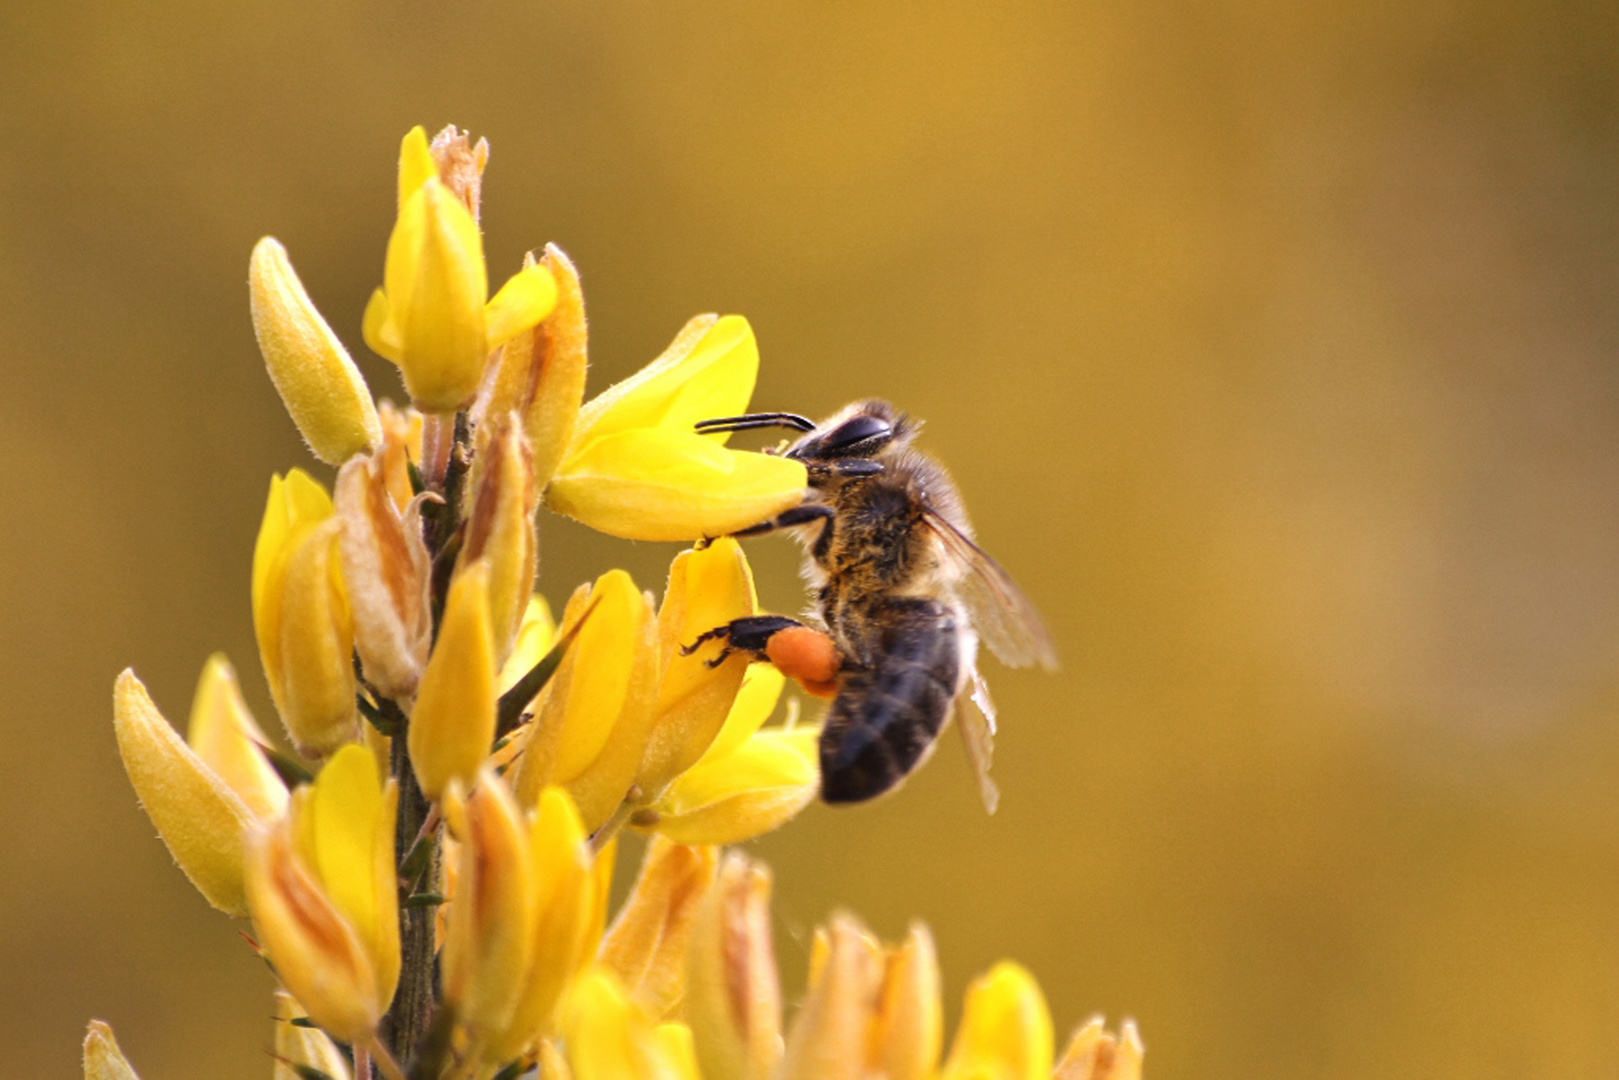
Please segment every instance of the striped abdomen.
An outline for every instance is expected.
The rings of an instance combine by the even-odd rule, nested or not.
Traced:
[[[862,614],[858,631],[870,662],[846,671],[820,738],[822,798],[830,803],[863,801],[889,790],[918,765],[927,754],[947,717],[961,679],[959,630],[953,610],[938,601],[905,597],[876,599]],[[857,629],[846,624],[839,628],[846,633]]]

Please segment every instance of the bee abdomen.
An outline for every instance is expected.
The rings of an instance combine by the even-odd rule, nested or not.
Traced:
[[[863,801],[889,790],[915,768],[927,754],[946,719],[960,679],[960,655],[957,624],[952,610],[937,601],[913,598],[887,598],[867,615],[880,637],[872,651],[873,663],[848,673],[832,705],[820,741],[823,799],[830,803]]]

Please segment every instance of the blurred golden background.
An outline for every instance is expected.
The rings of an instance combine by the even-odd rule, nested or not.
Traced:
[[[844,905],[893,938],[916,916],[935,928],[953,1003],[971,976],[1004,955],[1023,960],[1044,984],[1060,1031],[1096,1012],[1139,1019],[1153,1077],[1607,1077],[1619,1050],[1619,9],[1610,3],[954,2],[171,3],[17,2],[0,11],[0,387],[7,523],[0,531],[0,708],[7,782],[0,784],[0,1060],[8,1077],[74,1077],[85,1021],[107,1018],[145,1078],[268,1075],[269,975],[173,867],[122,776],[109,724],[112,676],[131,663],[178,721],[208,652],[226,649],[270,722],[247,610],[250,552],[271,471],[313,468],[260,366],[247,315],[247,253],[260,234],[275,234],[379,391],[398,396],[396,374],[360,344],[359,312],[381,274],[398,140],[411,125],[459,124],[492,140],[484,216],[492,277],[511,273],[525,249],[555,240],[582,268],[592,322],[593,392],[645,363],[694,312],[747,314],[765,356],[755,406],[823,414],[857,396],[885,395],[929,421],[923,444],[953,465],[986,545],[1042,605],[1060,642],[1060,674],[988,670],[1002,711],[1000,814],[984,817],[954,736],[897,799],[851,810],[814,809],[755,849],[775,867],[783,965],[801,973],[811,926]],[[542,523],[542,585],[554,598],[614,564],[657,588],[673,546],[614,542],[548,516]],[[752,542],[765,603],[791,612],[802,603],[791,544]]]

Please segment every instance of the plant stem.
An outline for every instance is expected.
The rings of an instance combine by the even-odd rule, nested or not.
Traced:
[[[382,1025],[382,1039],[397,1060],[409,1061],[428,1025],[437,994],[434,958],[434,924],[436,907],[400,907],[401,970],[398,990]],[[429,805],[418,784],[408,758],[407,739],[402,732],[391,741],[390,773],[398,779],[400,788],[399,808],[395,836],[396,858],[401,858],[416,841],[429,814]],[[440,848],[433,839],[429,864],[420,882],[430,891],[437,891],[440,878]]]

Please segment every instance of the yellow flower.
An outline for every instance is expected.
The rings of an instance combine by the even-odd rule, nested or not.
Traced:
[[[940,996],[940,974],[933,939],[923,924],[913,924],[901,946],[885,951],[883,972],[871,1033],[875,1064],[889,1080],[926,1080],[933,1076],[941,1053],[943,1020]]]
[[[679,1023],[656,1024],[626,991],[610,971],[598,966],[586,972],[571,996],[565,1030],[566,1052],[574,1080],[700,1080],[688,1030]]]
[[[368,1040],[393,996],[400,965],[394,835],[397,789],[394,782],[381,783],[372,752],[353,743],[332,756],[313,784],[296,791],[287,816],[257,832],[249,841],[246,871],[247,896],[260,944],[285,986],[319,1026],[338,1039],[349,1042]]]
[[[706,894],[692,923],[687,951],[688,967],[682,1014],[691,1029],[705,1080],[769,1080],[782,1056],[781,993],[773,952],[769,909],[770,875],[765,867],[732,853],[721,865],[715,886]]]
[[[300,470],[294,469],[284,478],[274,477],[254,552],[252,600],[255,630],[269,687],[290,738],[304,752],[327,754],[356,736],[355,680],[352,667],[353,635],[351,617],[337,552],[339,523],[326,490]]]
[[[138,1076],[125,1058],[109,1025],[102,1021],[91,1020],[83,1046],[83,1069],[85,1080],[139,1080]]]
[[[665,1018],[685,992],[686,945],[697,910],[714,881],[717,867],[717,852],[712,848],[683,846],[654,838],[647,848],[639,877],[599,949],[598,961],[617,976],[622,987],[655,1019]]]
[[[259,818],[245,800],[179,736],[158,711],[145,688],[129,669],[120,674],[115,684],[114,721],[120,755],[135,792],[178,865],[213,907],[232,915],[247,914],[243,882],[243,838]]]
[[[400,162],[400,201],[398,217],[388,245],[383,286],[374,293],[363,316],[364,337],[373,350],[399,365],[412,402],[425,413],[449,413],[466,406],[478,390],[491,349],[540,322],[554,307],[557,287],[548,269],[534,265],[511,277],[493,299],[489,298],[481,235],[472,211],[441,178],[422,129],[417,126],[403,139]]]
[[[496,723],[496,673],[493,634],[490,624],[487,565],[480,560],[452,580],[439,635],[422,680],[409,723],[408,746],[411,762],[424,794],[435,801],[453,778],[469,784],[490,751]]]
[[[534,907],[536,893],[528,830],[504,783],[486,769],[463,802],[457,794],[445,797],[446,817],[458,840],[454,896],[447,906],[447,925],[441,952],[444,999],[454,1007],[457,1023],[481,1036],[506,1028],[530,970],[536,926]]]
[[[651,735],[636,781],[648,795],[661,791],[672,779],[692,766],[711,745],[731,708],[749,666],[749,656],[737,652],[715,668],[708,663],[722,648],[714,641],[691,655],[683,655],[683,647],[707,631],[756,612],[752,575],[739,543],[726,537],[703,549],[683,552],[672,563],[659,618],[661,676]]]
[[[257,819],[265,820],[281,815],[289,801],[286,786],[267,759],[263,749],[270,745],[243,700],[234,669],[223,654],[215,654],[206,661],[195,693],[187,731],[187,741],[198,757],[238,795]]]
[[[780,1080],[862,1080],[867,1074],[867,1030],[881,971],[881,947],[851,917],[835,916],[825,936],[818,963],[812,972],[812,985],[789,1035],[780,1071]]]
[[[1051,1018],[1039,986],[1025,968],[1005,960],[970,985],[957,1035],[942,1071],[940,1080],[1049,1080],[1053,1065],[1053,1034]]]
[[[785,683],[782,675],[769,665],[750,665],[740,690],[717,736],[697,763],[676,777],[650,804],[638,810],[630,823],[681,843],[722,845],[742,842],[778,828],[813,801],[819,788],[818,730],[808,727],[760,729]]]
[[[351,358],[311,301],[291,265],[283,245],[266,236],[255,245],[250,262],[250,300],[255,332],[270,376],[296,426],[317,458],[333,466],[380,444],[382,435],[378,414],[369,391]]]
[[[527,725],[513,783],[520,804],[531,805],[542,787],[550,783],[565,787],[574,800],[589,833],[602,826],[626,798],[635,779],[649,735],[658,677],[657,628],[647,600],[624,571],[614,570],[602,575],[592,588],[578,589],[563,614],[563,633],[584,620],[564,659],[536,702],[534,719]]]
[[[545,788],[527,825],[526,844],[532,883],[527,916],[532,920],[532,950],[505,1030],[487,1033],[483,1046],[485,1060],[501,1063],[517,1056],[535,1041],[555,1033],[559,1006],[566,992],[597,947],[604,918],[613,853],[610,845],[593,862],[579,815],[565,792],[557,788]]]
[[[759,523],[802,501],[807,478],[802,465],[787,458],[725,449],[723,435],[700,436],[692,430],[697,421],[745,412],[759,362],[755,338],[745,318],[702,316],[690,321],[659,359],[582,407],[571,446],[546,491],[545,502],[553,509],[609,534],[641,540],[687,540],[724,535]]]

